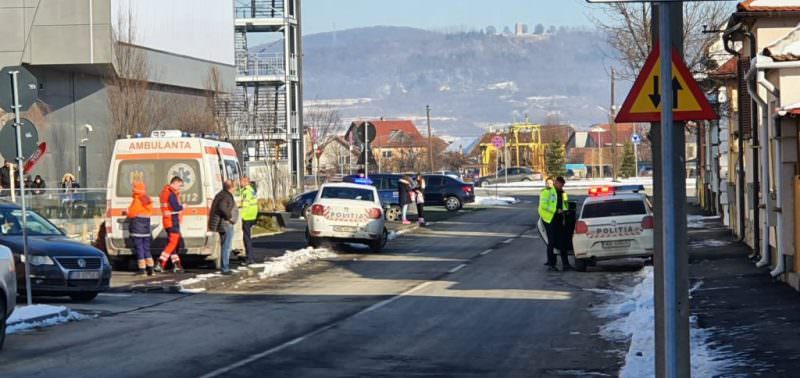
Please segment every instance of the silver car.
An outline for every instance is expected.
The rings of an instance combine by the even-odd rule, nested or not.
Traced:
[[[0,349],[2,348],[5,337],[6,329],[6,321],[14,310],[16,302],[17,284],[17,280],[15,270],[15,263],[13,255],[10,249],[4,246],[0,245],[0,295],[0,323]]]

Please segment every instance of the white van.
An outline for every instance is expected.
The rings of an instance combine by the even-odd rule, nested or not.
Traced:
[[[153,215],[151,219],[151,232],[153,236],[152,251],[156,259],[167,243],[167,236],[162,226],[159,196],[162,189],[175,175],[185,180],[180,199],[184,207],[181,229],[183,241],[179,250],[180,257],[195,257],[211,262],[219,269],[221,262],[220,246],[218,234],[207,231],[208,215],[213,198],[222,188],[223,179],[233,179],[238,186],[241,171],[236,152],[230,143],[212,139],[190,136],[178,130],[156,130],[149,137],[121,139],[116,141],[110,164],[107,187],[106,238],[106,248],[112,263],[127,263],[133,256],[127,225],[127,209],[132,200],[132,184],[136,181],[143,181],[153,202]],[[234,239],[234,250],[243,250],[241,225],[236,225]]]

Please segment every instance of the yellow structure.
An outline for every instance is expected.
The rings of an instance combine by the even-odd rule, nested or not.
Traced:
[[[538,124],[532,124],[527,121],[523,123],[513,123],[505,132],[485,135],[480,144],[481,154],[481,175],[484,176],[492,175],[498,168],[496,165],[498,152],[499,153],[508,157],[507,166],[526,166],[530,167],[537,172],[543,172],[545,168],[545,145],[542,141],[542,126]],[[506,145],[501,152],[492,144],[492,138],[497,135],[504,137],[506,141]]]

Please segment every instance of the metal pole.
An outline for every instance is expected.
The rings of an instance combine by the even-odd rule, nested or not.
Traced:
[[[369,174],[369,136],[368,132],[369,132],[368,122],[365,122],[363,126],[364,128],[364,138],[365,142],[364,157],[365,162],[364,166],[365,178],[368,178]]]
[[[24,182],[24,173],[22,168],[24,165],[24,158],[22,155],[22,124],[20,118],[20,108],[18,90],[18,75],[19,71],[11,71],[10,74],[12,82],[12,89],[13,103],[16,137],[17,161],[19,176],[22,220],[23,254],[25,258],[25,275],[27,304],[32,306],[32,296],[30,270],[30,258],[28,248],[27,211]],[[11,181],[15,181],[12,176]]]
[[[611,117],[610,124],[612,135],[612,181],[615,182],[617,181],[617,166],[618,168],[617,159],[617,126],[615,120],[615,71],[613,67],[611,70],[611,102],[609,112],[610,110]]]
[[[638,158],[638,143],[634,143],[634,147],[635,167],[635,173],[634,177],[637,177],[637,179],[639,175]]]
[[[688,316],[684,309],[688,308],[688,294],[684,284],[687,261],[685,244],[681,244],[681,240],[685,240],[685,213],[684,209],[685,187],[685,178],[679,175],[684,160],[678,157],[685,154],[679,135],[683,130],[682,125],[674,123],[673,114],[673,99],[672,72],[673,28],[682,28],[681,17],[673,17],[673,11],[677,13],[682,11],[682,1],[677,8],[664,3],[659,3],[659,17],[661,96],[661,157],[663,190],[655,195],[661,196],[662,204],[662,231],[661,246],[663,281],[661,287],[663,291],[655,294],[662,296],[663,306],[656,307],[656,317],[661,316],[662,320],[656,324],[663,327],[662,351],[663,365],[657,371],[657,376],[667,378],[690,377],[690,359],[688,337]],[[676,190],[679,180],[684,180],[680,189]]]
[[[428,147],[430,167],[430,172],[433,173],[434,171],[434,165],[432,145],[432,135],[431,131],[430,112],[431,109],[429,105],[426,105],[427,130],[428,132]]]

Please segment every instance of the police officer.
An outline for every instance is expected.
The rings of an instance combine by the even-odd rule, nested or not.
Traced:
[[[545,187],[540,194],[538,213],[542,220],[545,226],[548,241],[547,250],[547,265],[549,271],[557,271],[554,249],[559,249],[561,256],[563,271],[574,270],[569,263],[568,256],[567,244],[564,239],[568,234],[565,229],[565,214],[568,210],[568,194],[562,190],[565,183],[564,178],[559,176],[555,180],[552,187]]]
[[[245,248],[247,265],[254,263],[253,248],[251,234],[252,227],[256,224],[259,208],[255,190],[247,176],[243,176],[240,180],[240,188],[238,193],[240,200],[240,212],[242,220],[243,242]]]

